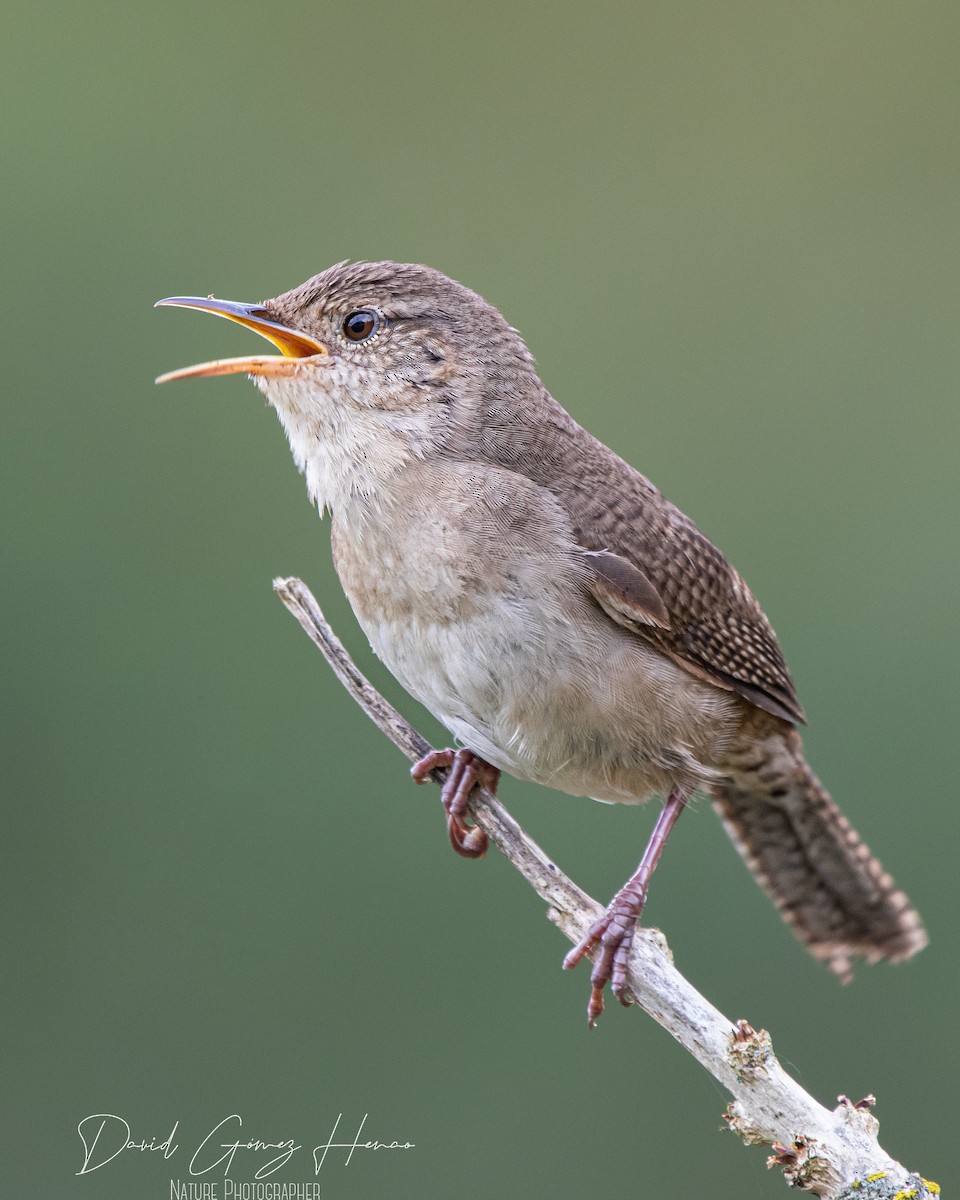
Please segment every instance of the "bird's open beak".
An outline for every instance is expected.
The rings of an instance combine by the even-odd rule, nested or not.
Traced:
[[[172,297],[158,301],[155,306],[173,306],[195,309],[225,318],[250,328],[276,345],[281,352],[281,356],[267,355],[216,360],[168,372],[157,377],[156,383],[195,377],[205,377],[241,373],[259,376],[275,377],[292,375],[298,371],[304,359],[329,355],[328,348],[309,335],[278,323],[270,318],[269,312],[261,306],[230,302],[208,297]]]

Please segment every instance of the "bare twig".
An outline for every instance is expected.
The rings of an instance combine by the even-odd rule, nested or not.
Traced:
[[[748,1144],[764,1144],[773,1148],[767,1164],[781,1166],[788,1183],[832,1199],[889,1200],[898,1195],[918,1200],[936,1195],[939,1190],[886,1155],[877,1142],[878,1123],[867,1100],[855,1104],[843,1097],[832,1112],[818,1103],[782,1068],[773,1053],[768,1033],[752,1029],[745,1021],[731,1022],[698,993],[674,967],[669,949],[660,931],[640,929],[631,953],[629,983],[636,1003],[674,1036],[733,1096],[725,1115],[728,1125]],[[478,787],[471,796],[470,809],[473,819],[548,905],[548,916],[573,943],[578,942],[603,908],[572,882],[524,832],[494,795]],[[273,588],[329,662],[341,682],[370,718],[412,762],[424,757],[432,748],[362,675],[327,622],[310,591],[299,578],[275,579]],[[442,784],[446,771],[432,772],[435,781]]]

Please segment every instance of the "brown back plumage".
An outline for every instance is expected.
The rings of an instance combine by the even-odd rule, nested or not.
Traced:
[[[655,585],[671,620],[669,629],[654,631],[647,635],[679,663],[721,687],[735,691],[756,706],[793,723],[805,717],[776,637],[762,610],[742,578],[707,537],[638,472],[607,450],[602,465],[597,464],[608,481],[612,474],[615,484],[600,491],[591,472],[576,475],[564,498],[587,548],[606,548],[625,557],[639,567]],[[608,496],[607,505],[598,504],[596,496]]]
[[[688,670],[722,688],[735,691],[752,704],[790,722],[803,722],[804,713],[774,632],[746,583],[712,542],[646,478],[578,424],[552,398],[531,370],[512,392],[499,381],[499,396],[487,400],[484,423],[472,431],[479,458],[520,472],[552,491],[570,514],[576,537],[587,550],[617,553],[640,570],[655,587],[670,619],[667,627],[637,631]]]

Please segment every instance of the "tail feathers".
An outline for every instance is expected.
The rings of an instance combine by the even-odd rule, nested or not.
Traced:
[[[928,940],[919,915],[820,784],[805,761],[801,739],[794,729],[770,720],[762,739],[743,739],[743,749],[731,751],[723,778],[711,787],[712,800],[735,846],[800,940],[844,982],[852,977],[850,959],[903,961],[922,949]]]

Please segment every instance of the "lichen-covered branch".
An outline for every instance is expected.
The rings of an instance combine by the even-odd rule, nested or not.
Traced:
[[[819,1104],[783,1069],[773,1053],[768,1033],[752,1029],[745,1021],[732,1022],[711,1005],[674,967],[670,952],[660,931],[640,930],[631,954],[629,980],[635,1002],[659,1023],[733,1095],[724,1118],[745,1143],[771,1146],[768,1165],[781,1167],[788,1183],[832,1200],[925,1200],[938,1194],[939,1187],[912,1174],[883,1151],[877,1141],[878,1122],[870,1111],[872,1098],[855,1104],[843,1097],[832,1111]],[[473,819],[548,905],[548,916],[573,943],[578,942],[603,908],[568,878],[524,832],[494,795],[477,787],[469,803]],[[275,579],[273,588],[329,662],[341,682],[365,712],[412,762],[425,756],[432,748],[362,675],[326,621],[313,595],[299,578]],[[431,775],[440,784],[446,772],[438,770]]]

